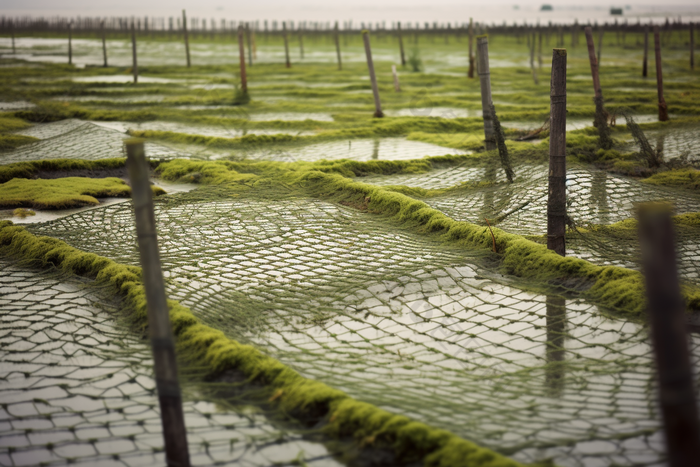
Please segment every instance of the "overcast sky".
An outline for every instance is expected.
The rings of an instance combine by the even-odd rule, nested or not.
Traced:
[[[663,2],[652,0],[489,0],[397,0],[199,0],[0,0],[0,14],[11,15],[54,16],[150,16],[165,17],[178,15],[181,9],[186,8],[190,17],[241,19],[279,19],[323,21],[348,19],[378,21],[384,20],[433,21],[462,21],[471,16],[478,20],[493,22],[531,20],[590,19],[609,20],[609,6],[630,6],[625,12],[625,16],[635,21],[637,17],[652,16],[682,16],[689,19],[687,12],[694,12],[694,16],[700,14],[700,0],[670,0]],[[544,3],[554,6],[554,12],[539,12],[539,7]],[[514,5],[519,5],[519,10],[514,10]]]

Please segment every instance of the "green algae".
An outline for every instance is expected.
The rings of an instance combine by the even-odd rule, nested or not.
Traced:
[[[12,150],[24,145],[32,143],[38,141],[38,139],[34,137],[22,135],[10,134],[0,134],[0,151],[7,151]]]
[[[131,189],[123,180],[116,178],[93,179],[81,177],[67,177],[56,179],[32,179],[16,178],[0,184],[0,207],[8,208],[27,207],[35,209],[63,209],[93,205],[99,205],[98,197],[130,197]],[[152,187],[154,194],[163,194],[164,190],[158,187]]]
[[[657,173],[647,178],[642,180],[645,183],[656,185],[671,186],[693,190],[697,190],[700,186],[700,170],[690,168],[686,169],[669,170]]]
[[[125,168],[126,158],[112,158],[114,159],[90,160],[66,159],[51,159],[16,163],[0,165],[0,183],[4,183],[14,178],[34,178],[40,171],[55,172],[88,171],[109,170],[121,169]]]
[[[223,332],[204,325],[185,307],[173,300],[169,300],[170,318],[177,344],[177,350],[190,363],[205,367],[210,374],[215,375],[227,370],[236,370],[244,375],[250,383],[262,384],[275,392],[270,401],[282,411],[298,418],[326,416],[327,423],[322,430],[328,435],[337,437],[352,436],[361,448],[369,443],[393,450],[399,458],[406,462],[423,462],[427,465],[442,466],[517,467],[519,463],[461,438],[445,430],[437,429],[351,398],[345,393],[314,380],[306,379],[290,368],[250,346],[241,344],[226,337]],[[144,329],[147,325],[146,299],[140,268],[119,264],[109,259],[75,249],[57,239],[35,236],[8,221],[1,221],[0,226],[0,252],[30,260],[109,285],[120,295],[131,312],[130,318],[136,326]]]

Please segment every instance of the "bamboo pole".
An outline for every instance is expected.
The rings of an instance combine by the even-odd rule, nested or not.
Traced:
[[[245,58],[244,35],[244,28],[241,24],[238,27],[238,34],[239,56],[240,69],[241,83],[241,90],[244,94],[247,93],[247,82],[246,67]]]
[[[182,11],[182,18],[184,37],[186,53],[187,67],[191,67],[190,52],[189,41],[189,37],[187,25],[187,21],[186,12],[184,8]]]
[[[369,30],[363,30],[362,33],[367,62],[373,93],[375,105],[375,109],[374,118],[380,118],[384,117],[382,110],[377,82],[372,57],[369,34]]]
[[[593,125],[598,129],[599,135],[599,144],[601,148],[607,150],[613,148],[613,143],[607,123],[607,119],[608,115],[604,109],[604,101],[600,84],[599,73],[599,69],[592,33],[592,28],[587,25],[584,29],[588,52],[594,90],[594,101],[596,110]]]
[[[289,55],[288,38],[287,33],[286,22],[282,22],[283,30],[283,35],[285,51],[285,64],[286,68],[290,68],[291,64]]]
[[[138,72],[137,51],[136,36],[135,29],[135,25],[132,19],[131,28],[132,50],[132,65],[133,81],[135,85],[138,81]]]
[[[252,67],[253,65],[253,57],[252,52],[251,35],[250,24],[246,22],[245,25],[245,34],[248,52],[248,65]]]
[[[338,66],[338,70],[342,70],[342,61],[340,45],[339,36],[339,25],[337,21],[335,22],[334,35],[334,39],[336,50]]]
[[[72,65],[72,21],[69,21],[68,24],[68,61],[69,65]]]
[[[599,30],[598,40],[597,59],[598,66],[600,66],[601,60],[601,54],[603,42],[604,29],[601,27]]]
[[[566,73],[567,53],[566,49],[553,49],[550,96],[550,126],[549,167],[549,189],[547,211],[547,247],[563,257],[566,253],[565,230],[566,226]]]
[[[397,22],[397,30],[398,38],[399,42],[400,52],[401,65],[404,66],[406,65],[404,46],[403,42],[401,26],[401,22]]]
[[[105,23],[103,19],[101,22],[101,29],[103,56],[103,67],[107,67],[108,65],[107,53],[106,42],[106,38]]]
[[[682,295],[678,276],[674,234],[670,205],[651,203],[638,206],[640,244],[642,255],[642,262],[648,301],[647,305],[659,385],[659,396],[666,441],[669,467],[695,466],[700,458],[700,424],[698,420],[698,410],[693,387],[693,372],[688,343],[687,323],[685,314],[686,306]]]
[[[643,63],[642,76],[647,78],[648,74],[648,45],[649,27],[645,25],[644,32],[644,44]]]
[[[690,57],[690,69],[694,71],[694,23],[690,21],[689,26],[689,37]],[[14,52],[14,34],[13,36],[13,54]]]
[[[300,57],[302,59],[304,59],[304,51],[303,32],[303,27],[300,23],[299,27],[299,31],[298,33],[299,37]]]
[[[490,73],[488,51],[488,37],[485,35],[477,37],[477,71],[479,76],[482,104],[482,113],[484,125],[485,147],[487,151],[496,149],[496,139],[491,109],[492,99],[491,92]]]
[[[473,42],[473,20],[474,19],[470,18],[469,25],[469,61],[468,78],[474,78],[474,65]]]
[[[151,186],[149,182],[149,167],[145,157],[144,142],[136,140],[131,140],[126,142],[127,164],[131,186],[139,251],[147,303],[148,325],[152,348],[156,383],[160,407],[167,466],[190,467],[186,430],[178,378],[173,336],[160,261]]]
[[[655,55],[657,84],[659,116],[659,121],[669,121],[667,106],[664,98],[663,91],[662,62],[661,64],[661,49],[659,33],[659,26],[654,26]]]

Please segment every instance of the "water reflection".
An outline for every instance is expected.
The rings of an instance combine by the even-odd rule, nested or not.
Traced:
[[[371,155],[372,160],[377,160],[379,157],[379,149],[380,141],[379,139],[375,139],[373,143],[373,148],[372,157]]]
[[[548,390],[548,394],[552,397],[559,397],[562,395],[565,383],[565,361],[566,317],[565,298],[557,296],[547,296],[546,305],[547,330],[546,355],[547,365],[545,369],[545,383]]]
[[[596,207],[598,211],[599,223],[605,225],[610,224],[610,211],[608,203],[607,180],[607,173],[604,171],[592,171],[591,188],[591,196],[593,203],[591,204],[591,208]]]
[[[665,133],[661,133],[657,135],[656,148],[656,154],[657,154],[659,158],[663,158],[664,154],[666,134]]]

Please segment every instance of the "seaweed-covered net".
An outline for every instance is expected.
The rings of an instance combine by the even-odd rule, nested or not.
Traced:
[[[0,258],[0,369],[0,464],[5,465],[129,465],[164,465],[163,443],[149,345],[125,326],[119,324],[119,305],[110,294],[87,282],[59,272]],[[183,388],[185,396],[184,410],[193,465],[213,465],[217,463],[234,463],[246,466],[288,465],[303,460],[309,465],[338,465],[324,445],[307,439],[304,433],[294,432],[274,424],[260,411],[237,408],[210,396],[215,387],[202,383],[186,383]]]
[[[238,340],[254,344],[307,376],[344,390],[357,398],[452,431],[524,462],[552,458],[560,465],[658,463],[663,459],[663,445],[655,402],[653,359],[643,325],[605,317],[594,305],[555,294],[543,295],[526,291],[527,287],[498,274],[488,253],[453,249],[383,222],[381,218],[356,210],[278,192],[257,192],[233,197],[225,190],[202,189],[158,201],[156,213],[170,295],[190,307],[200,318]],[[60,238],[72,245],[131,264],[138,263],[130,203],[123,203],[66,217],[56,222],[33,227],[34,232]],[[693,339],[693,355],[700,356],[700,341]]]

